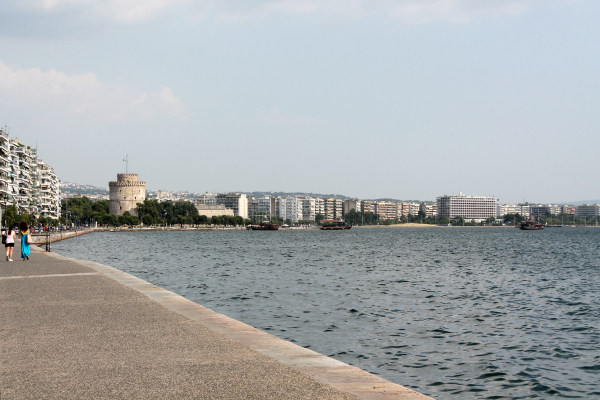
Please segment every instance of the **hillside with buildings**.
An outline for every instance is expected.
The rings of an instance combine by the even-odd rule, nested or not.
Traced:
[[[145,199],[161,202],[180,202],[193,203],[199,214],[209,218],[223,216],[236,216],[257,221],[276,219],[293,223],[311,223],[322,219],[329,220],[351,219],[356,223],[395,223],[410,222],[433,223],[465,222],[476,223],[491,223],[496,220],[504,220],[517,215],[521,218],[547,218],[559,216],[570,216],[574,224],[578,217],[590,222],[600,217],[600,204],[580,204],[572,203],[568,205],[538,204],[501,204],[495,197],[485,196],[471,196],[463,194],[439,196],[436,201],[400,200],[387,198],[383,199],[358,199],[340,195],[327,195],[310,193],[286,192],[204,193],[158,190],[145,192]],[[79,197],[84,195],[92,199],[108,199],[109,189],[73,183],[62,183],[63,197]],[[118,207],[122,211],[126,209],[133,215],[137,215],[131,204],[126,208]]]

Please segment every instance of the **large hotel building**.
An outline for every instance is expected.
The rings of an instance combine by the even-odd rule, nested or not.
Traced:
[[[437,198],[437,208],[438,216],[444,216],[450,219],[460,217],[466,220],[474,220],[480,222],[492,217],[496,217],[497,213],[497,201],[494,197],[480,196],[467,196],[461,193],[457,196],[451,196],[445,195]]]

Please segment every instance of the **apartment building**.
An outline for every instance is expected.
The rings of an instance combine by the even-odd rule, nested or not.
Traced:
[[[545,205],[540,204],[536,205],[529,205],[530,213],[530,217],[536,218],[541,217],[548,215],[559,215],[561,212],[561,207],[556,205],[550,205],[552,204]]]
[[[408,202],[404,202],[402,203],[398,203],[398,212],[399,210],[398,218],[402,218],[400,217],[405,216],[411,215],[414,216],[418,215],[419,211],[420,211],[421,207],[420,203]]]
[[[529,205],[515,204],[497,204],[497,217],[503,217],[508,214],[519,214],[527,218],[530,216],[530,209]]]
[[[272,200],[270,196],[266,196],[262,197],[248,197],[248,214],[250,219],[257,221],[270,220],[273,215],[272,204]]]
[[[220,193],[215,196],[216,205],[225,205],[225,207],[234,211],[234,216],[240,216],[243,218],[248,218],[248,199],[246,194],[234,193]]]
[[[496,217],[497,211],[497,201],[495,198],[486,196],[467,196],[461,193],[457,196],[444,195],[437,198],[437,204],[438,216],[444,216],[451,219],[457,217],[461,217],[467,220],[473,220],[480,222],[492,217]]]
[[[577,208],[575,206],[569,205],[564,205],[560,206],[560,214],[575,215],[576,213]]]
[[[37,151],[26,145],[18,139],[11,139],[6,131],[0,127],[0,207],[5,208],[9,205],[15,206],[18,213],[28,213],[38,217],[48,217],[56,219],[60,217],[60,190],[59,181],[53,169],[37,157]]]
[[[361,212],[361,201],[358,199],[346,199],[343,203],[342,213],[344,216],[353,209],[357,212]]]
[[[381,220],[392,220],[398,218],[398,208],[396,203],[388,202],[377,202],[376,212]]]
[[[7,204],[11,204],[12,196],[12,157],[10,149],[10,141],[8,135],[0,128],[0,203],[4,209]]]
[[[325,212],[324,199],[320,198],[315,198],[315,215],[319,215],[319,214],[324,216],[325,214]]]
[[[377,213],[377,202],[375,201],[365,200],[361,202],[362,210],[362,212],[367,213],[367,212],[375,214]]]
[[[207,193],[209,192],[202,194],[197,196],[195,202],[198,204],[213,205],[217,205],[217,200],[216,202],[217,194],[213,193]],[[159,202],[162,193],[159,190]],[[167,200],[169,199],[164,198]],[[162,196],[165,197],[167,196]]]
[[[437,214],[437,204],[433,203],[427,203],[423,202],[420,204],[420,208],[419,210],[423,212],[428,219],[429,217],[434,218]]]
[[[598,204],[588,205],[590,204],[584,204],[576,207],[576,216],[581,218],[594,217],[598,217],[600,214],[600,205]]]
[[[328,220],[332,220],[336,219],[335,216],[335,199],[333,198],[325,198],[324,200],[323,198],[324,206],[324,219]]]
[[[42,160],[38,160],[39,194],[39,212],[41,216],[56,219],[60,217],[60,182],[53,168],[44,163]]]
[[[317,202],[315,198],[308,197],[304,197],[299,199],[299,215],[300,213],[299,219],[303,221],[315,221],[316,215],[316,204]]]

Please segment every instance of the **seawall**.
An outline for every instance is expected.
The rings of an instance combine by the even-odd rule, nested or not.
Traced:
[[[103,397],[128,398],[203,398],[294,399],[301,398],[374,400],[378,399],[425,400],[431,398],[357,368],[281,339],[214,311],[117,269],[97,263],[69,258],[35,249],[28,263],[5,263],[0,271],[0,291],[3,295],[0,312],[3,322],[2,340],[7,350],[0,358],[3,367],[0,391],[11,398],[38,398],[42,397],[85,398]],[[62,240],[89,232],[67,232]]]
[[[88,229],[86,230],[72,231],[51,233],[51,243],[56,242],[70,238],[93,232],[93,229]],[[33,244],[40,246],[45,245],[47,241],[47,237],[46,233],[33,233],[32,238]]]

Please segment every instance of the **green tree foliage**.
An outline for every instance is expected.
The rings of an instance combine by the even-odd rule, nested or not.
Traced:
[[[139,218],[136,216],[132,216],[127,210],[125,213],[117,218],[119,224],[122,225],[139,225]]]
[[[315,216],[315,220],[317,224],[322,220],[325,219],[325,216],[319,213]]]
[[[447,225],[449,223],[449,219],[445,216],[442,216],[437,218],[437,223],[441,225]]]
[[[2,221],[4,226],[8,227],[17,225],[19,221],[18,220],[18,215],[15,206],[10,205],[6,207],[2,216]]]
[[[159,202],[156,200],[144,200],[144,202],[137,204],[139,216],[143,219],[146,215],[150,215],[153,219],[153,224],[161,224],[168,223],[174,225],[178,225],[199,223],[199,216],[198,211],[193,203],[189,202]]]
[[[147,214],[143,216],[142,220],[143,224],[149,226],[153,224],[154,223],[154,219],[151,214]]]
[[[351,209],[344,217],[347,224],[354,225],[374,225],[378,223],[379,218],[376,214],[369,212],[364,213],[362,212],[358,212],[357,213],[355,209]]]
[[[84,196],[80,198],[71,198],[62,201],[61,206],[61,215],[67,215],[67,201],[68,201],[68,219],[73,222],[82,224],[91,219],[93,210],[92,206],[92,202],[86,197]]]

